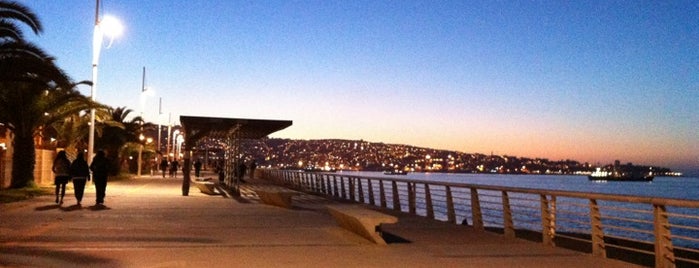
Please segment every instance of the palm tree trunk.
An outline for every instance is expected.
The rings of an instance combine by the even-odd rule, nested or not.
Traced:
[[[19,132],[14,138],[14,151],[12,157],[12,171],[11,188],[23,188],[31,185],[34,180],[35,156],[36,154],[34,146],[34,140],[32,135],[22,135]]]

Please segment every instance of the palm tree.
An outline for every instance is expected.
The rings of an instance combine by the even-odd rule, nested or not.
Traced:
[[[41,127],[48,126],[70,115],[75,114],[92,106],[90,100],[75,90],[76,86],[64,72],[56,67],[51,58],[39,58],[25,54],[18,54],[14,57],[5,57],[0,59],[0,122],[5,122],[14,135],[14,147],[12,177],[11,188],[19,188],[27,186],[33,181],[33,172],[35,163],[34,136]]]
[[[3,41],[19,41],[23,40],[23,31],[12,21],[18,21],[30,27],[35,34],[39,34],[42,30],[42,26],[37,16],[25,6],[14,2],[0,1],[0,38]]]
[[[0,1],[0,122],[4,123],[14,135],[13,143],[15,148],[12,158],[12,171],[11,188],[19,188],[31,185],[34,181],[33,172],[35,164],[35,150],[34,137],[40,129],[79,111],[93,106],[91,101],[75,90],[76,84],[59,68],[55,64],[53,58],[49,56],[41,49],[30,43],[23,41],[21,29],[13,22],[18,21],[27,25],[36,33],[41,32],[41,25],[36,16],[25,7],[16,3],[4,1]]]
[[[56,133],[51,137],[56,139],[56,146],[64,148],[68,152],[76,152],[86,150],[88,145],[87,139],[89,134],[90,113],[86,111],[85,113],[72,114],[62,120],[56,122],[47,127],[47,132]]]
[[[112,175],[118,175],[122,160],[122,149],[125,149],[125,145],[132,143],[140,143],[139,137],[143,130],[152,127],[152,123],[145,123],[141,116],[136,116],[130,119],[130,114],[134,111],[125,107],[119,107],[115,108],[107,108],[109,118],[100,122],[96,125],[98,132],[96,139],[96,146],[106,151],[109,156],[111,156],[113,170]]]

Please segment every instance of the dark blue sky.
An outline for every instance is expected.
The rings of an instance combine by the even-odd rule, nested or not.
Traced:
[[[102,15],[110,14],[122,19],[126,32],[101,53],[98,100],[112,106],[126,106],[144,114],[148,120],[165,122],[180,115],[281,119],[293,120],[295,125],[273,136],[304,139],[341,138],[405,144],[478,153],[490,153],[607,163],[616,160],[685,167],[699,167],[699,2],[695,1],[511,1],[128,1],[103,0]],[[44,34],[32,40],[58,58],[58,64],[77,80],[91,79],[91,45],[95,5],[94,1],[23,1],[39,15],[46,27]],[[144,102],[139,102],[143,66],[147,69],[146,84],[151,90]],[[163,102],[164,116],[157,117],[159,97]]]

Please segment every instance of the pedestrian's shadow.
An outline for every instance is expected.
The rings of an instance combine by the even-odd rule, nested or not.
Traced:
[[[74,205],[65,207],[61,207],[62,210],[66,212],[74,211],[77,210],[81,210],[82,208],[82,206],[78,204],[76,204]]]
[[[58,204],[51,204],[53,205],[49,205],[37,207],[34,209],[37,211],[45,211],[53,209],[58,209],[62,207]]]
[[[97,205],[90,206],[89,209],[93,211],[108,210],[112,209],[102,204],[95,204]]]

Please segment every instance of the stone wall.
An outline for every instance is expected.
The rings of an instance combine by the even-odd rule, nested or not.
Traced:
[[[52,170],[52,165],[57,151],[53,150],[37,149],[36,152],[36,163],[34,171],[34,178],[37,185],[43,186],[52,185],[54,181],[54,178]]]
[[[53,174],[51,169],[52,167],[53,160],[56,154],[54,150],[37,149],[35,158],[36,162],[34,173],[34,179],[37,185],[44,186],[48,186],[53,184]],[[4,150],[0,149],[0,189],[9,188],[11,184],[12,160],[11,150]]]

